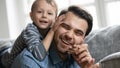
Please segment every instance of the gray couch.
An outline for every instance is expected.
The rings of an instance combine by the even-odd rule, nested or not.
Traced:
[[[0,39],[0,68],[4,68],[1,63],[1,59],[2,55],[10,49],[11,49],[12,45],[14,41],[15,40],[4,39]]]
[[[95,30],[88,35],[85,40],[85,43],[88,43],[89,47],[89,50],[91,54],[95,59],[96,61],[95,60],[96,64],[98,61],[100,64],[100,68],[120,68],[120,26],[112,26],[104,28],[97,30]],[[7,49],[12,45],[14,41],[8,40],[0,40],[0,55],[1,55],[5,52],[6,52]],[[2,67],[0,67],[0,68],[4,68]]]
[[[95,58],[97,64],[98,61],[100,64],[100,68],[120,68],[120,24],[119,26],[115,25],[116,26],[111,26],[97,30],[95,30],[92,32],[91,32],[90,36],[89,34],[87,38],[86,36],[85,42],[88,43],[89,47],[89,50],[92,56]]]

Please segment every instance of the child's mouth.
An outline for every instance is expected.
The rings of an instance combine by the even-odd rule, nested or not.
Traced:
[[[39,22],[44,23],[49,23],[46,21],[42,20]]]

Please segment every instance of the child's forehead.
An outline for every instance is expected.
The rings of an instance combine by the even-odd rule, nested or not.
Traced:
[[[50,0],[36,0],[35,5],[36,6],[40,5],[41,4],[47,4],[55,8],[57,8],[56,2],[53,0],[48,1]]]

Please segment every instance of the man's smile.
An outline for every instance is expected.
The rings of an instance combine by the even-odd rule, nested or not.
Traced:
[[[60,36],[60,40],[63,41],[61,42],[68,46],[69,45],[71,45],[71,42],[70,41],[65,39],[65,37]]]

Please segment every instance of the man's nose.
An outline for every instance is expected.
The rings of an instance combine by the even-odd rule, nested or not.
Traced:
[[[69,43],[73,45],[74,43],[74,35],[72,31],[68,32],[65,34],[65,40]]]
[[[68,31],[66,34],[66,35],[69,40],[73,39],[73,31]]]

